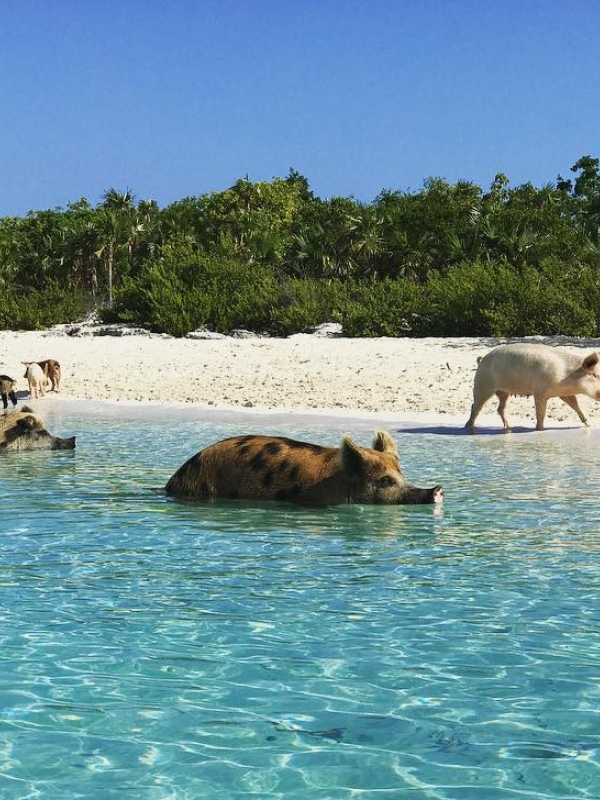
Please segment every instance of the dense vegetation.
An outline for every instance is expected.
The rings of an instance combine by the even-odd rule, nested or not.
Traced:
[[[254,183],[244,178],[225,191],[185,198],[162,209],[153,201],[136,201],[130,191],[109,190],[95,208],[85,198],[61,208],[0,219],[0,329],[31,329],[72,321],[95,308],[105,321],[124,321],[177,336],[202,327],[226,333],[239,327],[280,336],[307,330],[324,321],[338,321],[347,336],[445,335],[516,336],[536,334],[600,335],[600,176],[598,159],[585,155],[572,168],[573,177],[537,188],[529,183],[511,189],[505,175],[497,175],[488,191],[466,180],[451,184],[441,179],[428,179],[419,192],[384,191],[369,205],[345,196],[324,200],[313,195],[305,178],[292,170],[286,178]]]

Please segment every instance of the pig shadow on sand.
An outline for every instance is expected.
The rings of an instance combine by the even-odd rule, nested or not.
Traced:
[[[568,431],[583,430],[590,430],[577,424],[568,427],[562,426],[558,426],[546,425],[544,431],[539,432],[535,430],[535,426],[533,423],[530,427],[518,425],[511,427],[510,431],[506,431],[501,427],[487,426],[483,425],[477,427],[475,433],[470,432],[461,425],[429,425],[411,426],[394,429],[392,433],[399,434],[427,434],[453,436],[505,436],[553,432],[559,432],[564,433]]]

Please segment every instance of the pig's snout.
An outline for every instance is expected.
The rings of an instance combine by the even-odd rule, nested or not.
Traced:
[[[443,502],[444,498],[444,490],[442,486],[437,486],[432,489],[432,502],[436,504]]]
[[[74,449],[76,446],[76,438],[77,437],[73,436],[68,438],[62,438],[56,437],[53,441],[52,445],[52,449]]]

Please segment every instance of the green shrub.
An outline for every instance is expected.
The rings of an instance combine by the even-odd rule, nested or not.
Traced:
[[[547,259],[541,263],[540,268],[526,267],[519,275],[519,279],[512,305],[517,309],[518,318],[513,325],[516,333],[511,335],[564,335],[586,337],[596,335],[596,312],[598,293],[598,283],[595,270],[579,264],[564,263],[555,259]]]
[[[348,284],[344,306],[339,312],[345,336],[353,337],[400,336],[411,335],[421,312],[422,302],[422,287],[407,279],[386,279],[380,282],[370,281],[361,281]]]
[[[538,267],[528,266],[518,269],[503,261],[494,263],[470,262],[451,267],[445,274],[433,273],[424,285],[406,279],[364,280],[295,279],[279,277],[271,268],[243,262],[229,256],[217,259],[182,248],[170,251],[162,262],[148,266],[135,278],[125,278],[116,292],[115,306],[104,318],[129,322],[179,337],[201,326],[226,334],[237,328],[283,336],[310,330],[324,322],[340,322],[345,336],[473,336],[504,337],[534,335],[594,336],[599,331],[600,285],[595,269],[581,264],[568,264],[549,258]],[[36,300],[30,310],[28,296],[21,304],[21,318],[35,319],[38,326],[45,325]],[[11,326],[14,309],[3,309]]]
[[[9,330],[38,330],[50,327],[57,324],[73,321],[82,315],[89,302],[85,293],[78,289],[72,287],[67,290],[61,288],[56,284],[51,284],[43,289],[11,287],[5,291],[0,306],[0,329]]]
[[[598,293],[597,283],[587,267],[565,265],[559,262],[548,260],[537,269],[528,265],[519,271],[505,263],[467,263],[450,268],[445,275],[434,274],[424,287],[423,312],[418,330],[418,335],[447,336],[482,336],[499,337],[560,334],[575,336],[593,336],[597,328],[596,312]]]
[[[194,329],[205,327],[226,334],[236,328],[244,327],[254,331],[262,331],[268,328],[272,314],[272,308],[278,303],[279,292],[273,272],[267,268],[230,261],[216,261],[199,255],[174,266],[168,263],[155,264],[145,269],[134,279],[126,278],[116,292],[114,308],[103,315],[106,320],[128,322],[176,336],[182,336]]]
[[[445,274],[433,273],[423,288],[424,296],[421,316],[416,331],[417,335],[432,336],[492,336],[497,335],[494,328],[494,312],[505,303],[507,291],[512,294],[511,284],[515,277],[515,271],[503,264],[495,265],[474,262],[451,267]]]
[[[129,277],[124,278],[115,293],[115,301],[112,309],[105,309],[101,315],[105,322],[120,322],[131,323],[158,332],[166,332],[176,336],[185,334],[189,321],[181,301],[182,297],[181,287],[175,276],[166,274],[159,266],[148,269],[134,280]]]
[[[285,336],[300,332],[307,332],[323,323],[333,321],[340,321],[340,308],[343,291],[342,283],[323,279],[288,279],[279,283],[277,304],[272,307],[272,314],[269,332],[281,336]]]
[[[269,331],[274,312],[279,302],[280,292],[276,278],[271,269],[258,265],[249,265],[232,261],[219,264],[206,274],[202,289],[208,309],[208,318],[205,324],[213,329],[222,333],[228,333],[237,328],[242,328],[259,333]]]

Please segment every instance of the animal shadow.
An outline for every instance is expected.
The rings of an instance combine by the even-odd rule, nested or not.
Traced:
[[[507,436],[525,434],[533,434],[537,433],[534,427],[518,426],[511,427],[510,431],[506,431],[501,427],[486,426],[484,425],[476,427],[476,433],[472,433],[460,425],[431,425],[429,426],[403,427],[395,430],[394,433],[401,434],[411,433],[416,434],[425,434],[455,436]],[[557,431],[564,432],[568,430],[575,430],[580,429],[580,426],[570,426],[567,428],[563,426],[557,426],[545,425],[545,431]]]

